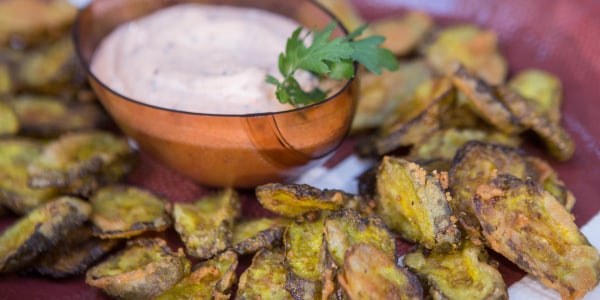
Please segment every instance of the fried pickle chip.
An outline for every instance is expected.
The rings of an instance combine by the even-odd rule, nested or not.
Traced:
[[[13,76],[12,74],[24,58],[27,52],[21,49],[10,47],[0,47],[0,65],[4,65],[3,66],[8,69],[6,70],[9,74],[9,78]],[[12,88],[11,91],[15,91]]]
[[[0,45],[6,45],[10,42],[15,40],[19,44],[30,45],[45,40],[64,35],[68,30],[75,18],[77,13],[77,8],[65,0],[5,0],[0,2]]]
[[[232,241],[231,249],[237,253],[243,255],[256,252],[261,249],[266,248],[271,248],[282,244],[285,228],[290,222],[290,220],[285,218],[260,218],[256,219],[250,219],[242,220],[236,223],[233,228]]]
[[[345,254],[344,259],[343,272],[338,275],[338,280],[350,299],[422,299],[423,295],[422,288],[416,276],[410,273],[402,267],[397,266],[395,260],[390,259],[389,255],[379,249],[371,244],[365,243],[360,243],[351,247]]]
[[[433,252],[423,248],[417,248],[404,256],[403,263],[409,270],[418,275],[433,299],[508,299],[507,289],[501,274],[495,266],[491,264],[484,248],[465,241],[458,250],[447,253]]]
[[[367,129],[376,128],[383,125],[386,120],[390,118],[395,114],[402,115],[413,110],[412,97],[416,88],[423,82],[429,79],[433,76],[431,68],[421,59],[399,61],[399,69],[393,72],[385,71],[379,75],[362,68],[359,69],[361,79],[359,83],[359,99],[355,117],[352,124],[352,131],[356,132]]]
[[[32,51],[28,51],[19,65],[16,71],[15,81],[23,89],[46,93],[58,94],[63,93],[65,89],[75,86],[81,86],[84,82],[80,67],[76,59],[75,52],[72,40],[68,35],[59,40],[43,47],[37,48]]]
[[[504,104],[495,94],[491,86],[469,71],[463,65],[457,65],[451,78],[455,86],[459,90],[466,96],[469,101],[469,107],[479,116],[500,131],[507,134],[514,134],[522,132],[524,129],[516,116]]]
[[[137,239],[127,242],[126,248],[113,255],[90,269],[86,273],[86,283],[90,285],[101,289],[107,294],[113,297],[125,299],[146,299],[158,296],[190,273],[191,264],[180,247],[177,252],[173,252],[164,240],[157,238],[152,239]]]
[[[285,288],[286,276],[286,271],[283,263],[285,256],[283,249],[278,247],[271,249],[262,249],[256,253],[249,268],[245,270],[240,277],[236,299],[242,300],[247,299],[293,299],[290,294]]]
[[[555,158],[560,161],[566,161],[573,157],[575,150],[575,143],[568,132],[559,124],[551,122],[550,120],[543,116],[539,116],[533,121],[535,122],[532,128],[536,134],[540,136],[549,153]]]
[[[415,118],[428,109],[430,105],[442,97],[452,89],[452,84],[450,80],[446,78],[430,78],[422,81],[414,88],[413,92],[409,97],[399,104],[395,111],[393,116],[386,121],[385,128],[395,123],[406,123]]]
[[[91,206],[87,203],[74,197],[60,197],[41,206],[30,212],[4,231],[0,237],[0,273],[4,273],[14,271],[22,268],[30,264],[41,254],[55,246],[74,229],[82,225],[88,218],[91,213]]]
[[[0,136],[13,135],[17,133],[19,129],[19,122],[16,114],[12,108],[4,103],[0,102]]]
[[[66,237],[59,241],[60,246],[56,246],[39,257],[32,266],[33,271],[45,276],[49,276],[55,278],[62,278],[84,274],[91,265],[121,244],[121,240],[111,239],[113,240],[103,240],[92,236],[92,230],[91,226],[83,226],[74,230]]]
[[[509,174],[500,174],[487,184],[478,187],[474,199],[477,218],[481,224],[483,234],[490,247],[510,260],[522,269],[535,276],[545,285],[558,291],[564,299],[579,299],[598,284],[600,271],[600,255],[579,230],[570,213],[549,193],[531,179],[522,180]]]
[[[16,79],[16,73],[27,51],[20,49],[14,49],[11,47],[0,47],[0,97],[2,100],[11,98],[15,93],[20,92],[21,87]]]
[[[320,298],[322,290],[321,274],[325,269],[324,262],[322,258],[324,221],[330,211],[314,211],[290,223],[284,234],[284,239],[285,257],[284,264],[287,270],[286,285],[285,287],[290,293],[294,299],[311,299]]]
[[[478,141],[470,141],[458,150],[452,167],[449,173],[449,183],[453,198],[450,204],[463,229],[467,232],[467,238],[478,244],[481,242],[481,236],[479,223],[475,215],[475,209],[473,200],[477,187],[488,182],[495,174],[508,173],[520,178],[524,178],[528,176],[528,172],[523,151],[518,149],[499,145],[485,143]]]
[[[424,160],[441,159],[452,160],[460,147],[470,140],[476,140],[516,147],[520,146],[521,140],[516,136],[511,136],[498,132],[479,129],[462,129],[450,128],[443,129],[434,133],[421,143],[414,146],[408,156],[415,160]]]
[[[478,115],[478,113],[473,110],[471,102],[467,96],[456,88],[455,95],[455,100],[450,110],[446,114],[442,115],[443,128],[472,129],[492,130],[495,128],[491,125],[485,120]]]
[[[392,260],[396,260],[396,244],[394,236],[390,233],[383,220],[377,216],[371,216],[363,218],[359,213],[353,210],[345,209],[332,212],[325,220],[324,233],[324,237],[327,244],[327,251],[337,266],[341,267],[344,263],[344,256],[347,250],[352,246],[359,243],[369,243],[376,247],[388,256]]]
[[[304,184],[290,184],[270,183],[256,187],[256,195],[258,200],[264,208],[286,217],[297,217],[311,211],[324,210],[334,210],[341,209],[348,202],[352,200],[353,196],[338,190],[323,190]]]
[[[499,86],[495,90],[501,100],[518,119],[521,124],[527,128],[532,130],[541,138],[549,152],[553,156],[557,159],[563,161],[567,160],[572,157],[575,150],[575,146],[574,142],[567,131],[557,122],[552,121],[548,115],[539,113],[534,106],[517,93],[503,86]]]
[[[15,90],[14,83],[13,78],[12,80],[10,68],[8,64],[4,62],[2,62],[1,53],[0,51],[0,97],[5,97],[9,95]],[[0,126],[1,129],[3,127],[1,126]]]
[[[194,203],[174,203],[172,213],[175,223],[175,229],[179,234],[184,242],[187,253],[192,256],[203,259],[209,258],[231,246],[232,238],[233,225],[235,221],[240,215],[241,206],[237,192],[231,188],[226,188],[217,193],[205,196]]]
[[[355,30],[366,23],[366,22],[361,16],[353,5],[352,0],[317,0],[317,2],[322,5],[333,13],[350,32]]]
[[[520,179],[531,178],[540,184],[546,189],[569,211],[575,203],[575,198],[558,177],[550,165],[538,158],[528,156],[521,150],[505,146],[485,143],[478,141],[470,141],[457,151],[454,162],[449,174],[450,187],[454,200],[450,202],[454,211],[463,227],[468,233],[468,237],[474,241],[481,237],[480,228],[475,216],[473,202],[474,193],[479,185],[486,184],[497,174],[510,174]]]
[[[422,141],[428,136],[440,129],[442,125],[442,116],[446,114],[451,110],[455,97],[454,90],[449,81],[443,79],[423,83],[417,88],[411,105],[416,109],[406,114],[398,113],[390,119],[390,121],[382,126],[373,141],[367,141],[366,148],[362,149],[359,148],[359,154],[366,155],[384,155],[404,146],[411,146]],[[400,106],[398,111],[402,111],[402,107],[410,107],[408,106]]]
[[[387,39],[381,46],[392,51],[395,55],[400,56],[407,55],[416,50],[419,45],[424,41],[426,37],[432,30],[434,26],[433,19],[428,15],[422,12],[414,11],[410,11],[405,14],[392,16],[376,20],[370,23],[370,28],[374,34],[383,36]]]
[[[324,268],[322,272],[322,298],[328,298],[332,299],[344,294],[343,290],[336,279],[336,274],[338,274],[344,263],[344,255],[351,246],[361,243],[368,243],[376,247],[389,256],[391,260],[396,260],[396,243],[395,238],[390,232],[380,217],[374,215],[366,217],[362,217],[357,211],[349,209],[345,209],[332,212],[325,220],[324,235],[324,241],[321,252],[320,265]]]
[[[169,201],[161,198],[146,190],[132,186],[118,185],[109,185],[97,190],[90,199],[93,210],[91,220],[94,226],[94,235],[104,238],[129,238],[140,234],[147,231],[163,231],[172,225],[172,221],[168,213]]]
[[[26,95],[13,98],[10,103],[16,114],[20,127],[19,133],[23,135],[44,138],[53,138],[69,131],[88,130],[96,128],[108,120],[105,115],[96,103],[67,103],[55,97],[36,95]]]
[[[53,187],[72,188],[86,184],[96,186],[92,183],[109,183],[118,181],[134,167],[134,152],[125,139],[104,131],[87,131],[66,134],[46,145],[42,153],[34,162],[29,165],[28,171],[30,176],[29,185],[35,188]]]
[[[456,223],[456,219],[449,204],[451,200],[445,191],[438,177],[433,174],[429,174],[418,165],[403,159],[385,156],[380,164],[377,179],[376,213],[381,217],[392,230],[396,231],[404,238],[410,241],[418,243],[429,249],[441,249],[446,251],[456,247],[460,241],[461,235]]]
[[[497,34],[492,31],[481,29],[473,25],[457,25],[445,28],[438,32],[434,40],[425,50],[425,56],[428,61],[439,73],[448,75],[452,73],[455,64],[460,63],[480,76],[488,83],[494,85],[499,84],[504,82],[508,69],[507,63],[499,51]]]
[[[575,197],[567,187],[565,183],[559,178],[557,173],[552,168],[549,164],[541,159],[534,157],[526,157],[526,161],[529,174],[534,174],[530,176],[543,186],[543,188],[551,194],[570,212],[574,206],[576,200]]]
[[[562,102],[562,86],[559,78],[545,71],[537,69],[527,69],[518,73],[508,82],[507,86],[518,93],[531,103],[539,114],[547,115],[552,122],[558,123],[560,120],[560,109]]]
[[[218,256],[209,260],[205,261],[194,267],[194,271],[155,299],[160,300],[208,299],[223,300],[231,298],[231,289],[237,278],[235,271],[238,264],[238,258],[235,252],[231,251],[226,251]]]
[[[20,62],[23,58],[25,51],[13,49],[8,47],[4,48],[0,46],[0,98],[7,99],[17,92],[18,88],[18,84],[15,80],[15,70],[17,69]]]
[[[42,151],[43,143],[29,139],[21,138],[0,139],[0,203],[19,215],[25,214],[40,205],[48,201],[59,193],[58,189],[53,188],[33,189],[28,186],[28,177],[27,168],[30,163],[38,158]]]

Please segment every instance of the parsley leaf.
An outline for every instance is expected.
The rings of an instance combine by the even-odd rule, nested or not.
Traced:
[[[361,40],[353,42],[354,51],[352,58],[365,66],[370,71],[379,75],[382,73],[382,68],[385,68],[389,70],[395,70],[399,67],[396,59],[392,52],[387,49],[377,47],[384,42],[385,38],[380,36],[371,36]]]
[[[359,28],[345,37],[330,38],[337,24],[335,20],[321,31],[308,32],[302,36],[303,27],[297,28],[287,40],[285,51],[279,55],[278,68],[283,78],[280,82],[275,76],[268,75],[266,81],[271,84],[276,85],[276,97],[282,103],[289,103],[295,106],[306,105],[324,100],[327,94],[326,92],[316,88],[311,91],[304,91],[294,76],[297,70],[309,71],[317,76],[328,76],[333,79],[338,80],[349,79],[353,77],[355,72],[355,62],[362,64],[369,70],[380,75],[383,68],[390,70],[398,69],[398,64],[392,52],[378,46],[386,39],[380,36],[371,36],[361,40],[355,40],[365,29],[366,25]],[[312,43],[307,47],[305,42],[312,33]]]

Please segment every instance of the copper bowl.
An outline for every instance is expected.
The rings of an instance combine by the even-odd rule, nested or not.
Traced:
[[[284,182],[295,178],[312,166],[320,163],[339,146],[348,133],[356,107],[356,80],[350,80],[344,83],[343,88],[324,101],[313,105],[288,111],[241,115],[226,115],[191,113],[152,106],[119,94],[99,80],[90,70],[90,64],[95,50],[104,37],[119,25],[165,7],[183,3],[195,3],[259,8],[286,16],[309,28],[322,28],[335,19],[330,13],[310,0],[279,1],[275,0],[102,0],[93,2],[80,13],[74,27],[74,40],[78,56],[86,70],[90,82],[103,105],[125,134],[137,142],[141,150],[170,167],[205,185],[216,186],[251,187],[265,183],[279,181]],[[346,34],[346,29],[339,25],[334,32],[335,37]]]

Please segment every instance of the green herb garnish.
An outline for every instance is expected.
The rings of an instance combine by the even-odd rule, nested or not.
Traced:
[[[358,62],[374,73],[381,74],[383,68],[394,71],[398,68],[398,63],[391,51],[378,47],[386,39],[381,36],[370,36],[360,40],[354,39],[362,34],[367,25],[359,28],[345,37],[330,38],[333,31],[338,23],[334,21],[321,31],[308,32],[301,36],[303,27],[296,29],[287,41],[285,52],[280,54],[278,64],[279,70],[283,77],[282,82],[270,75],[267,76],[267,82],[276,85],[276,96],[280,103],[289,103],[295,106],[306,105],[324,100],[327,93],[317,87],[311,91],[304,91],[294,76],[296,71],[302,69],[321,77],[326,75],[335,80],[351,79],[355,72],[354,62]],[[313,33],[312,44],[307,47],[304,42]]]

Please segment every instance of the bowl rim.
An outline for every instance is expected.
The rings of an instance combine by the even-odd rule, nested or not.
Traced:
[[[84,70],[85,74],[92,77],[94,81],[110,92],[125,100],[133,103],[151,108],[174,113],[189,115],[193,115],[219,117],[235,118],[244,117],[254,117],[284,115],[292,113],[296,113],[315,108],[331,101],[351,87],[357,76],[358,72],[358,63],[354,61],[354,73],[352,78],[348,79],[345,84],[334,93],[323,100],[309,105],[286,110],[243,114],[224,114],[212,113],[192,112],[183,110],[173,109],[163,107],[146,103],[127,96],[114,90],[97,77],[91,70],[91,65],[87,63],[83,56],[80,45],[80,25],[82,16],[91,6],[97,0],[89,1],[87,6],[79,10],[75,19],[71,33],[73,44],[78,62]],[[333,14],[330,10],[314,0],[306,0],[321,10],[335,21],[339,27],[346,36],[349,34],[348,30],[338,17]],[[215,6],[220,4],[211,4]]]

